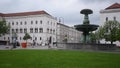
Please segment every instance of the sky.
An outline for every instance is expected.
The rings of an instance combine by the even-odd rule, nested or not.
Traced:
[[[100,10],[102,10],[117,2],[118,3],[120,3],[120,0],[0,0],[0,13],[11,13],[22,12],[37,11],[45,10],[48,13],[54,17],[57,17],[57,19],[61,19],[62,23],[67,24],[65,25],[73,26],[77,24],[82,24],[83,22],[84,15],[80,14],[80,11],[83,9],[91,9],[93,10],[93,14],[89,15],[90,23],[93,24],[98,24],[99,26],[100,22]]]

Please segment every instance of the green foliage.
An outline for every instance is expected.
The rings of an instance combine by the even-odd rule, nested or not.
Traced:
[[[5,20],[1,21],[0,22],[0,36],[1,36],[9,32],[9,28],[11,28],[7,25]]]
[[[96,41],[97,37],[96,37],[95,33],[90,33],[90,38],[91,42],[90,40],[91,43],[96,43]]]
[[[27,33],[24,34],[26,35],[22,38],[25,40],[27,40],[31,38],[31,36]]]
[[[120,59],[120,54],[107,53],[93,52],[89,52],[73,51],[56,50],[0,50],[0,68],[120,68],[120,63],[119,65],[120,60],[119,57]]]
[[[120,23],[117,21],[110,21],[112,20],[105,22],[105,24],[99,28],[99,29],[96,33],[98,37],[98,39],[103,39],[103,38],[107,41],[111,41],[111,44],[115,41],[119,40],[120,36],[119,37],[120,33],[119,31],[120,29]]]

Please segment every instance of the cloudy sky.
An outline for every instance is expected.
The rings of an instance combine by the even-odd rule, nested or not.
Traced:
[[[90,15],[90,23],[93,24],[100,24],[99,17],[100,16],[99,11],[106,8],[107,7],[117,2],[118,3],[120,3],[120,0],[0,0],[0,13],[11,13],[22,12],[33,11],[37,11],[44,10],[53,16],[58,18],[59,20],[59,18],[63,20],[61,21],[64,21],[64,25],[65,24],[72,26],[78,24],[82,24],[83,19],[83,15],[81,13],[80,15],[80,10],[87,8],[91,9],[93,10],[93,14]]]

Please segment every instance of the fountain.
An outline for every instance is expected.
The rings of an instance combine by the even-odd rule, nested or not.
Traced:
[[[96,28],[100,27],[98,25],[90,24],[88,15],[93,13],[93,11],[89,9],[83,9],[80,13],[85,15],[84,18],[83,24],[81,24],[75,25],[75,27],[78,31],[82,31],[83,33],[84,38],[83,43],[57,43],[57,47],[61,49],[73,49],[71,50],[75,49],[78,50],[76,49],[81,50],[106,50],[110,51],[111,50],[115,50],[116,49],[116,45],[114,44],[110,45],[112,44],[108,44],[94,43],[89,43],[90,40],[86,38],[89,37],[89,33],[96,30],[98,29]]]
[[[78,31],[82,31],[83,33],[84,39],[83,43],[88,43],[90,41],[87,39],[87,35],[89,38],[89,32],[95,31],[99,26],[98,25],[90,24],[88,15],[93,13],[93,11],[89,9],[82,9],[84,10],[80,11],[80,13],[85,15],[84,18],[83,24],[77,25],[75,25],[75,27]]]

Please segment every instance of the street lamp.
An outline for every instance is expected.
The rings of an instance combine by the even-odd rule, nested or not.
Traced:
[[[64,25],[64,18],[63,17],[59,17],[59,22],[61,22],[61,19]]]

